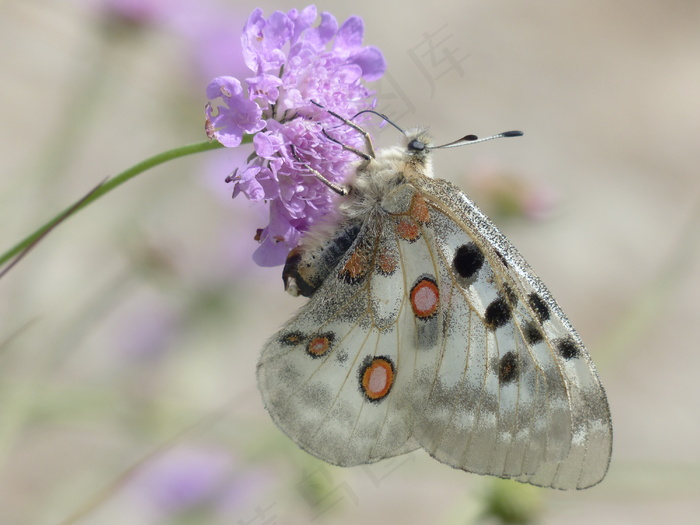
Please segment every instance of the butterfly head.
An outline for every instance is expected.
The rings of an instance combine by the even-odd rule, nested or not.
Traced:
[[[415,156],[425,155],[428,151],[430,149],[430,145],[427,134],[424,132],[420,132],[413,136],[408,135],[408,141],[406,147],[407,151],[411,154]]]
[[[424,155],[432,148],[433,144],[432,138],[426,127],[417,127],[403,132],[405,139],[406,149],[409,154],[418,155]]]
[[[421,174],[430,176],[431,170],[431,151],[433,147],[433,141],[426,128],[416,128],[404,132],[404,138],[403,145],[395,149],[392,153],[400,157],[405,163],[406,169],[410,171],[411,169]]]

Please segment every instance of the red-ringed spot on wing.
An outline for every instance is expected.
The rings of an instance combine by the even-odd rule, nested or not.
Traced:
[[[367,356],[359,369],[359,374],[360,388],[362,392],[369,401],[376,402],[380,401],[387,396],[394,382],[395,376],[395,368],[393,363],[389,357],[383,356]]]
[[[435,279],[430,276],[421,276],[411,289],[410,294],[410,303],[414,313],[419,319],[429,319],[436,313],[439,307],[439,290]]]
[[[427,204],[424,198],[419,194],[415,194],[412,199],[408,212],[410,216],[414,218],[418,223],[423,224],[427,224],[430,220],[429,209]]]
[[[421,233],[420,224],[411,218],[401,217],[397,219],[396,229],[397,233],[400,238],[410,242],[414,242],[420,238]]]
[[[364,278],[368,271],[368,261],[366,256],[358,251],[354,251],[349,257],[342,268],[339,273],[339,278],[349,284],[359,284]]]
[[[328,353],[331,348],[336,335],[330,331],[329,333],[321,334],[312,337],[307,345],[306,349],[309,354],[310,355],[315,358],[321,357]]]
[[[382,253],[377,256],[376,268],[379,273],[385,276],[389,276],[394,274],[398,266],[398,261],[396,257],[392,254],[388,253]]]

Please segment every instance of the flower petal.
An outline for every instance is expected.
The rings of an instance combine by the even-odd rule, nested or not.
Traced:
[[[311,27],[311,26],[317,17],[317,8],[313,5],[309,5],[300,12],[295,9],[290,10],[288,13],[289,18],[294,21],[294,30],[293,35],[291,38],[291,43],[294,44],[299,38],[302,33]]]
[[[379,79],[384,73],[386,69],[386,63],[382,53],[378,48],[372,46],[368,46],[358,53],[352,55],[349,59],[349,61],[360,66],[362,70],[362,76],[367,81],[373,81]]]
[[[338,24],[336,19],[330,13],[324,12],[321,15],[321,22],[316,28],[312,28],[308,30],[305,36],[305,40],[320,49],[333,39],[338,30]]]
[[[221,98],[227,106],[217,106],[218,113],[214,114],[210,106],[206,108],[206,116],[215,130],[214,135],[219,142],[228,147],[234,147],[239,145],[245,133],[254,133],[264,128],[266,123],[262,120],[262,110],[257,104],[244,96],[241,84],[235,77],[216,77],[207,88],[207,94],[209,98],[214,99]]]
[[[361,46],[364,32],[364,26],[361,18],[354,16],[347,19],[338,30],[335,41],[334,49],[342,49],[351,50]]]

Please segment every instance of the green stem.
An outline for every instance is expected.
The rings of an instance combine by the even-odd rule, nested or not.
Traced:
[[[0,256],[0,267],[16,256],[21,254],[39,240],[62,221],[127,181],[147,170],[171,160],[189,155],[218,149],[224,147],[218,141],[207,141],[177,148],[158,154],[145,160],[109,179],[87,195],[60,213],[19,242]],[[251,142],[252,137],[245,135],[242,143]]]

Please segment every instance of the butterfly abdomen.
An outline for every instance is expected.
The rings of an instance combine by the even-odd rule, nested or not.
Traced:
[[[335,267],[351,246],[359,234],[361,226],[359,222],[350,222],[343,227],[339,228],[337,234],[328,241],[313,247],[308,247],[304,245],[299,246],[291,251],[288,256],[283,271],[283,280],[285,284],[285,289],[292,295],[310,297],[321,285],[329,274]]]

